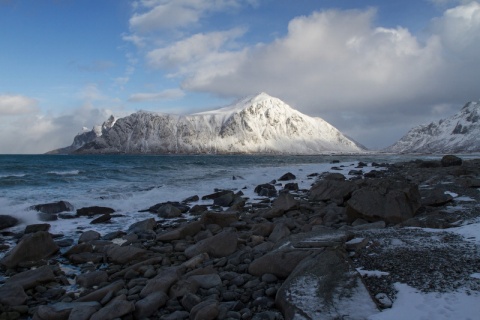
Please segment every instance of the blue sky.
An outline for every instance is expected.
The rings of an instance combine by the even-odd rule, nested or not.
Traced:
[[[397,141],[411,126],[452,115],[467,101],[480,99],[480,2],[452,0],[408,0],[404,1],[364,0],[295,0],[139,0],[0,0],[0,153],[39,153],[70,144],[75,134],[85,127],[101,124],[109,115],[124,116],[141,109],[182,114],[220,107],[246,95],[264,91],[283,100],[307,115],[322,117],[348,135],[371,148],[385,147]]]

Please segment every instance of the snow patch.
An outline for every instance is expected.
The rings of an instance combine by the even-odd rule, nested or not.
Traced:
[[[391,273],[377,270],[365,270],[362,268],[357,268],[356,270],[359,272],[362,277],[378,277],[387,276]]]

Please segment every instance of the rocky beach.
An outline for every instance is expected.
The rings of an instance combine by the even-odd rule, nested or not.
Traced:
[[[4,254],[0,262],[0,319],[273,319],[381,319],[387,313],[394,320],[395,306],[407,289],[420,294],[451,294],[460,292],[466,300],[480,298],[480,260],[479,241],[480,159],[465,160],[449,154],[440,160],[421,160],[393,163],[365,163],[357,161],[347,174],[333,160],[329,172],[313,172],[309,174],[310,188],[300,188],[296,175],[283,171],[269,183],[260,184],[254,189],[256,197],[246,198],[244,191],[219,188],[210,194],[193,195],[184,201],[153,203],[144,210],[152,216],[102,235],[95,226],[110,223],[122,215],[108,207],[94,206],[75,209],[68,200],[32,206],[45,223],[27,225],[23,232],[8,231],[19,222],[5,212],[0,218],[1,237],[0,247]],[[79,219],[88,217],[89,224],[78,226],[75,234],[50,233],[49,219]],[[459,310],[451,305],[444,314],[478,315],[478,310]]]

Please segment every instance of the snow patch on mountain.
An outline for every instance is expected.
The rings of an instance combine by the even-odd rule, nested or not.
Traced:
[[[456,114],[449,118],[414,127],[404,136],[397,142],[382,151],[396,153],[459,153],[480,152],[480,101],[477,102],[469,102]]]
[[[202,153],[214,154],[239,153],[314,154],[330,152],[349,153],[363,152],[364,148],[348,138],[335,128],[322,119],[309,117],[292,108],[282,101],[265,93],[261,93],[243,99],[229,106],[216,110],[197,113],[185,116],[144,111],[140,111],[118,120],[107,130],[90,142],[82,146],[75,152],[82,153],[157,153],[189,154]]]

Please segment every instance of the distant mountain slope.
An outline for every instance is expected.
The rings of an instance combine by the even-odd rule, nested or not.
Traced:
[[[309,117],[293,109],[282,101],[267,94],[262,93],[244,99],[235,104],[221,109],[184,116],[141,111],[118,120],[113,127],[100,136],[75,151],[77,153],[149,153],[153,154],[178,153],[182,154],[201,153],[247,153],[312,154],[328,152],[363,152],[363,148],[343,135],[342,133],[322,119]]]
[[[397,153],[457,153],[480,152],[480,101],[478,102],[469,102],[456,114],[450,118],[444,119],[425,125],[421,125],[413,128],[397,142],[382,151]]]

